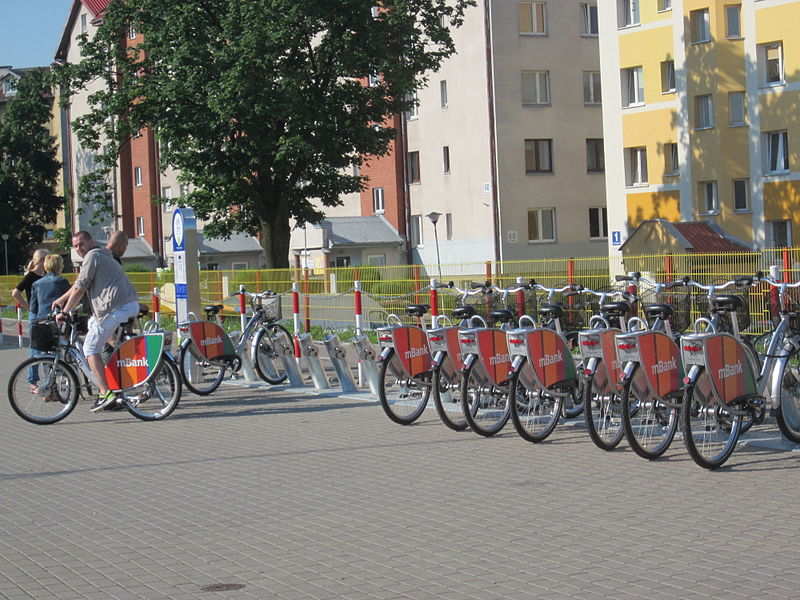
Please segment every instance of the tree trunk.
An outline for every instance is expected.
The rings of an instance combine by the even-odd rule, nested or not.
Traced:
[[[261,243],[265,253],[266,264],[266,268],[271,269],[282,269],[289,268],[289,246],[290,234],[288,214],[285,209],[280,211],[271,219],[259,219],[261,227],[262,238]]]

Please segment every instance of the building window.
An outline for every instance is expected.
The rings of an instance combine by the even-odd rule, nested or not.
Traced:
[[[598,35],[598,9],[596,4],[580,4],[581,14],[581,35],[590,36],[594,36]]]
[[[644,86],[643,71],[641,66],[627,68],[622,70],[623,102],[623,107],[639,106],[644,104]]]
[[[182,198],[188,195],[189,191],[189,185],[187,184],[180,184],[180,197]]]
[[[367,255],[367,265],[373,266],[382,267],[386,265],[386,259],[385,255]]]
[[[673,93],[676,91],[674,60],[669,60],[661,62],[661,71],[662,93]]]
[[[166,200],[170,200],[172,197],[172,190],[171,186],[164,186],[161,191],[161,195],[162,199]]]
[[[409,120],[417,119],[419,116],[419,101],[417,91],[415,90],[406,96],[406,100],[410,103],[410,107],[406,112],[406,119]]]
[[[700,214],[714,214],[718,212],[717,183],[716,181],[702,181],[698,183],[698,195],[700,202]]]
[[[584,104],[591,105],[599,105],[601,102],[601,85],[600,72],[593,71],[589,72],[585,71],[583,74],[583,86]]]
[[[546,2],[519,2],[518,8],[519,20],[519,33],[523,34],[544,35],[547,33],[546,28]]]
[[[604,146],[603,139],[600,138],[596,139],[586,139],[587,172],[604,172]]]
[[[137,236],[144,236],[145,234],[145,228],[144,217],[139,215],[136,219],[137,227]]]
[[[419,151],[408,152],[408,171],[409,183],[420,183],[420,172]]]
[[[749,197],[749,179],[734,179],[732,183],[733,185],[733,198],[734,210],[737,212],[747,212],[750,210]]]
[[[760,81],[762,85],[769,85],[782,83],[784,79],[784,68],[783,61],[782,42],[773,42],[759,45],[757,50],[760,76]]]
[[[769,237],[768,242],[771,247],[777,248],[792,247],[792,242],[791,223],[787,220],[779,220],[775,221],[767,221]]]
[[[375,5],[371,6],[370,10],[371,16],[373,19],[378,19],[380,15],[380,7]]]
[[[446,235],[446,240],[453,240],[453,217],[452,213],[445,213]]]
[[[604,239],[608,237],[607,214],[607,209],[604,207],[593,207],[589,209],[589,235],[591,239]]]
[[[554,220],[555,208],[543,208],[539,209],[528,209],[528,242],[546,242],[555,241],[555,225]]]
[[[627,27],[637,25],[640,23],[640,8],[639,6],[640,0],[618,0],[619,27]]]
[[[701,95],[695,97],[695,129],[706,129],[713,128],[714,124],[713,113],[713,101],[711,95]]]
[[[725,5],[726,25],[726,38],[741,38],[741,5]]]
[[[411,215],[410,220],[410,239],[412,247],[419,247],[423,245],[422,230],[422,215]]]
[[[347,268],[351,266],[351,256],[337,256],[334,260],[334,266],[338,268]]]
[[[142,168],[140,167],[135,167],[134,170],[134,180],[135,186],[139,187],[143,185],[142,174]]]
[[[379,85],[380,83],[380,78],[378,74],[370,74],[369,76],[368,74],[367,82],[369,87],[375,87]]]
[[[553,173],[552,162],[552,139],[529,139],[525,141],[525,166],[527,174],[536,173]]]
[[[663,11],[667,11],[672,9],[672,0],[658,0],[657,6],[657,10],[660,12]]]
[[[549,79],[549,71],[521,71],[522,95],[522,105],[548,105],[550,102]]]
[[[442,151],[443,169],[443,173],[448,174],[450,173],[450,155],[449,146],[443,146]]]
[[[134,25],[132,23],[129,27],[128,35],[130,40],[136,39],[137,35],[137,32]]]
[[[448,102],[447,81],[442,79],[440,82],[440,102],[441,108],[448,108]]]
[[[381,187],[377,188],[372,188],[373,213],[378,214],[384,213],[385,208],[384,195],[384,188]]]
[[[626,159],[626,182],[627,186],[636,186],[647,185],[648,181],[647,170],[647,161],[646,148],[641,147],[626,149],[627,156]]]
[[[788,134],[786,130],[781,131],[765,132],[764,137],[765,152],[762,153],[765,159],[764,170],[767,173],[783,173],[789,171]]]
[[[745,97],[745,92],[730,92],[728,95],[728,99],[730,122],[730,126],[741,126],[746,124]]]
[[[693,44],[711,42],[710,27],[709,10],[705,8],[697,10],[690,11],[691,37],[691,41]]]
[[[234,270],[246,270],[250,267],[249,266],[248,262],[232,262],[231,265],[231,269]]]
[[[88,30],[88,23],[87,14],[83,13],[85,14],[81,14],[80,19],[80,24],[81,34],[86,34]]]
[[[664,145],[665,167],[665,176],[677,175],[679,172],[679,166],[678,143],[667,143]]]

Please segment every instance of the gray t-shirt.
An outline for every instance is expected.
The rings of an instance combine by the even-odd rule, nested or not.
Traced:
[[[131,302],[138,302],[138,296],[135,289],[125,274],[120,264],[115,261],[111,252],[107,249],[98,247],[91,250],[84,256],[80,272],[75,282],[76,286],[86,291],[90,300],[94,317],[99,320],[103,319],[110,312]]]

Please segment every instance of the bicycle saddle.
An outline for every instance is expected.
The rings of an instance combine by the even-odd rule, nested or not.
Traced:
[[[666,319],[670,318],[674,314],[674,310],[672,306],[667,304],[653,304],[644,308],[644,311],[647,317],[654,318],[659,318]]]
[[[474,307],[470,306],[462,306],[454,309],[452,314],[454,318],[461,320],[468,319],[476,314]]]
[[[711,304],[713,309],[722,311],[733,312],[742,309],[744,305],[744,303],[741,297],[736,295],[717,295],[711,299]]]
[[[494,310],[490,312],[491,319],[496,322],[509,323],[514,320],[514,313],[509,310]]]
[[[216,315],[225,307],[222,305],[216,304],[218,305],[209,305],[205,306],[203,310],[208,314],[211,315]]]
[[[563,318],[564,312],[564,307],[558,304],[542,304],[538,309],[538,313],[542,316],[547,318],[558,319]]]
[[[620,316],[627,315],[630,311],[630,306],[627,302],[623,302],[611,302],[605,303],[600,306],[600,311],[602,314],[614,316]]]
[[[421,317],[428,312],[429,306],[421,304],[416,304],[407,306],[406,311],[409,316],[416,317]]]

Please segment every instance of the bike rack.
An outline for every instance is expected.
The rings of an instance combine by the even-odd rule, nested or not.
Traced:
[[[359,373],[364,375],[370,390],[373,395],[378,396],[380,387],[379,378],[379,374],[376,361],[377,355],[371,343],[365,334],[357,334],[351,341],[355,348],[359,359]]]
[[[332,333],[325,337],[323,341],[329,354],[335,370],[343,393],[352,393],[357,391],[350,368],[346,361],[346,350],[341,346],[338,334]]]
[[[318,350],[309,332],[298,335],[298,339],[301,355],[301,359],[304,359],[316,390],[325,390],[330,389],[324,370],[320,362]]]

